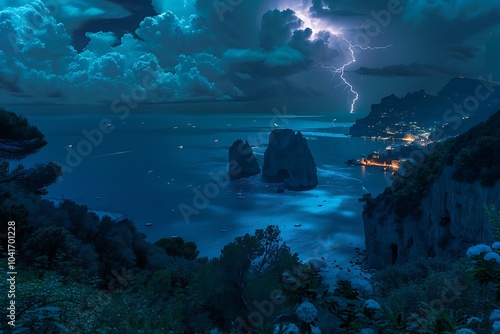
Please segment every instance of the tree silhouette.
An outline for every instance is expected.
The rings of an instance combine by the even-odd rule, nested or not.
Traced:
[[[47,144],[43,134],[41,133],[37,127],[29,124],[26,118],[4,109],[0,107],[0,159],[20,160],[36,152]]]
[[[46,164],[39,164],[31,168],[27,169],[20,165],[9,173],[9,163],[1,160],[20,160],[36,152],[47,144],[43,134],[39,130],[38,128],[28,123],[26,118],[4,109],[0,107],[0,184],[16,181],[23,187],[29,191],[38,195],[46,194],[45,188],[56,181],[61,174],[61,167],[53,162]]]

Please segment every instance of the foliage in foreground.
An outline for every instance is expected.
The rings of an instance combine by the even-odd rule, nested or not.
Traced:
[[[332,287],[324,284],[322,274],[299,261],[282,240],[278,226],[271,226],[237,238],[223,248],[218,259],[199,258],[195,244],[178,238],[162,239],[153,245],[145,240],[145,235],[138,232],[131,221],[114,222],[108,217],[100,219],[85,207],[68,200],[57,206],[39,197],[58,176],[56,166],[39,165],[29,170],[19,167],[11,169],[6,161],[0,161],[0,221],[16,220],[16,246],[18,258],[16,284],[16,333],[216,333],[216,328],[225,333],[319,333],[478,333],[490,333],[492,327],[500,326],[500,310],[496,310],[500,296],[500,243],[470,251],[469,257],[452,264],[435,259],[384,269],[372,277],[371,281],[345,273],[337,276],[337,283]],[[23,124],[28,137],[42,140],[36,129]],[[4,154],[0,148],[0,157],[20,158],[27,151]],[[0,293],[7,296],[8,285],[2,282]],[[8,299],[1,299],[0,307],[6,310]],[[24,135],[11,131],[2,133],[16,134],[18,139],[24,139]],[[11,330],[4,322],[0,330]],[[0,245],[5,253],[5,238]],[[11,124],[25,123],[20,119]],[[0,261],[6,267],[6,258]]]

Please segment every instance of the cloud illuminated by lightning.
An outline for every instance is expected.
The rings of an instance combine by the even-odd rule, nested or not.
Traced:
[[[306,27],[311,28],[313,32],[312,38],[314,39],[318,37],[318,34],[322,31],[328,32],[332,35],[339,35],[342,33],[340,29],[333,26],[324,21],[317,18],[311,16],[309,12],[309,6],[306,2],[302,3],[292,3],[285,1],[280,9],[281,10],[290,9],[294,11],[296,16],[303,22],[303,26]]]
[[[339,85],[344,85],[348,89],[351,96],[353,96],[352,100],[349,100],[349,94],[347,98],[350,105],[350,113],[353,113],[355,108],[356,103],[359,99],[359,93],[354,88],[352,84],[346,79],[345,74],[346,68],[356,62],[354,48],[358,48],[361,50],[377,50],[384,49],[391,46],[391,45],[377,47],[363,46],[354,44],[343,36],[342,29],[333,26],[327,22],[311,16],[307,2],[293,4],[285,2],[283,10],[288,8],[293,10],[298,18],[303,22],[303,26],[312,29],[313,33],[311,37],[315,39],[321,31],[325,31],[336,37],[340,40],[346,43],[346,46],[344,54],[347,54],[345,62],[340,67],[328,66],[321,64],[322,68],[326,69],[332,72],[334,76],[338,75],[342,81]],[[334,43],[331,39],[329,42]]]

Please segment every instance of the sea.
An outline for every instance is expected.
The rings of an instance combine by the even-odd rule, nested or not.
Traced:
[[[364,138],[353,138],[346,135],[356,115],[342,112],[292,114],[283,108],[243,113],[218,112],[212,109],[206,112],[177,111],[157,105],[146,105],[126,113],[113,112],[109,106],[70,105],[66,106],[37,106],[25,105],[6,108],[25,116],[45,134],[48,145],[38,152],[19,162],[28,167],[40,163],[55,161],[62,165],[65,172],[58,182],[49,187],[48,199],[70,199],[97,211],[116,212],[127,216],[151,243],[163,237],[179,236],[196,244],[201,256],[219,257],[222,248],[237,237],[274,224],[280,228],[283,241],[305,261],[314,258],[324,258],[333,269],[338,263],[349,263],[355,255],[355,248],[364,249],[364,234],[360,198],[367,193],[377,196],[390,184],[390,172],[377,167],[347,166],[346,161],[384,148],[391,143]],[[230,182],[224,181],[228,166],[228,148],[237,139],[247,140],[252,147],[261,168],[270,132],[278,128],[289,128],[301,132],[305,136],[317,166],[319,184],[314,190],[277,192],[277,185],[262,182],[260,175]]]

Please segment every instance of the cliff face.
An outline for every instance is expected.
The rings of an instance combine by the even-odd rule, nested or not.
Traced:
[[[395,175],[393,184],[380,195],[375,198],[367,195],[363,199],[366,203],[363,212],[367,258],[367,265],[378,268],[393,264],[401,264],[423,258],[438,256],[453,258],[463,256],[466,249],[474,244],[491,242],[492,234],[485,207],[495,206],[498,211],[500,207],[500,110],[487,121],[476,126],[459,136],[438,144],[420,165],[414,167],[409,175]]]
[[[482,186],[479,181],[472,183],[460,182],[452,178],[453,167],[446,167],[436,178],[423,197],[417,210],[422,213],[419,218],[409,214],[399,223],[394,215],[387,211],[387,206],[378,205],[369,217],[366,211],[363,216],[365,231],[365,239],[367,251],[367,263],[370,267],[379,268],[394,264],[401,264],[423,258],[439,256],[456,258],[462,256],[468,247],[481,242],[491,242],[491,231],[483,205],[494,205],[500,208],[500,180],[496,182],[494,186],[488,187]]]

